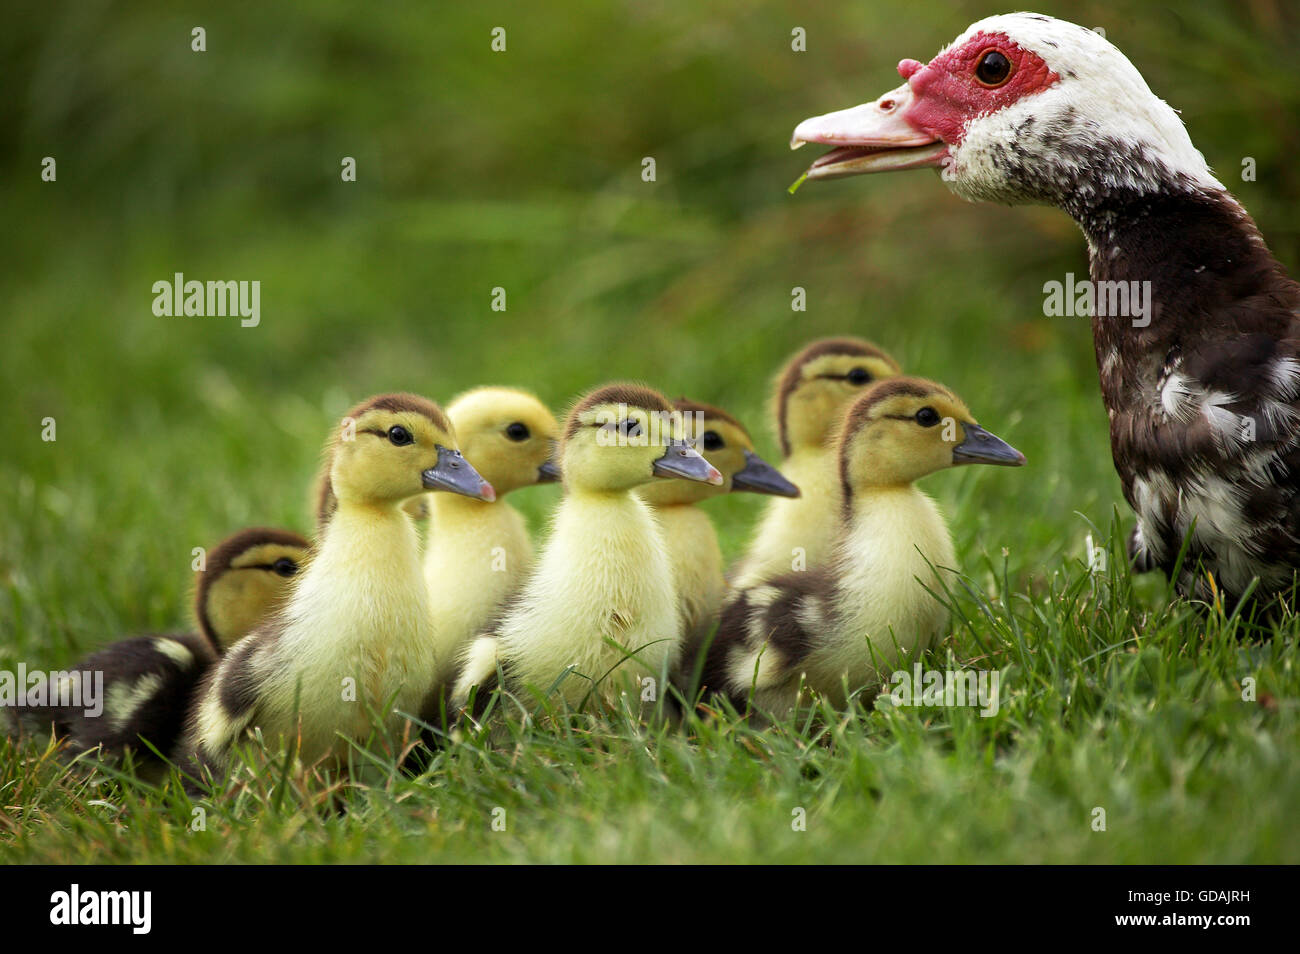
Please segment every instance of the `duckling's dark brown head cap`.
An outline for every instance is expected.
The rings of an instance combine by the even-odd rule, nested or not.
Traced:
[[[702,414],[705,420],[715,419],[723,421],[733,426],[742,432],[746,437],[750,437],[748,430],[741,422],[732,415],[721,408],[701,402],[693,401],[684,397],[680,397],[673,401],[674,408],[684,414]]]
[[[868,357],[882,361],[898,373],[901,369],[894,358],[873,344],[860,338],[846,336],[820,339],[809,344],[788,361],[778,378],[776,415],[778,427],[778,436],[784,453],[789,455],[790,449],[787,425],[787,410],[790,396],[801,382],[804,366],[810,362],[827,355],[838,355]]]
[[[647,386],[631,382],[613,382],[597,388],[580,399],[570,411],[566,419],[564,435],[566,441],[571,439],[581,426],[579,418],[585,412],[600,405],[618,404],[651,412],[673,412],[673,406],[661,393]]]
[[[452,429],[444,412],[438,405],[424,397],[409,393],[392,393],[372,397],[356,405],[346,416],[355,419],[370,411],[381,410],[396,412],[411,412],[426,417],[442,430],[450,432]]]
[[[242,530],[225,539],[206,555],[204,570],[198,574],[195,595],[195,614],[201,629],[216,646],[216,638],[207,611],[207,600],[212,584],[222,576],[241,555],[257,547],[272,544],[307,551],[311,546],[306,538],[294,532],[276,528],[254,527]]]
[[[928,380],[914,377],[897,377],[874,383],[853,403],[845,416],[842,438],[847,440],[871,419],[873,410],[881,403],[895,396],[909,396],[923,398],[932,396],[944,398],[960,404],[960,399],[944,386]]]

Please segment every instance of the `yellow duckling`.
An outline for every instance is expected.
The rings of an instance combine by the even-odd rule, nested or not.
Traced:
[[[913,484],[934,471],[965,464],[1023,465],[1024,455],[978,425],[962,401],[943,386],[918,378],[898,377],[874,385],[853,404],[844,421],[837,449],[846,520],[831,562],[820,570],[787,573],[746,588],[725,608],[704,668],[704,686],[727,695],[742,710],[751,696],[759,709],[780,714],[795,704],[799,680],[840,706],[850,691],[878,686],[890,671],[910,662],[944,634],[948,611],[924,586],[934,586],[936,569],[954,570],[957,566],[950,531],[933,501]]]
[[[493,487],[497,495],[495,503],[455,494],[428,495],[430,522],[424,560],[424,573],[433,606],[438,608],[435,651],[447,664],[438,681],[450,680],[458,653],[483,629],[498,606],[520,585],[533,561],[533,548],[523,516],[500,498],[515,489],[560,479],[558,466],[552,458],[559,427],[551,412],[534,396],[523,390],[486,386],[468,392],[453,400],[446,409],[465,457]]]
[[[200,630],[218,656],[263,622],[284,599],[290,587],[290,582],[309,559],[310,543],[299,534],[286,530],[267,528],[249,528],[228,537],[207,555],[204,570],[197,574],[194,611]]]
[[[269,742],[297,739],[299,757],[306,762],[347,753],[349,740],[364,741],[372,731],[371,711],[382,713],[389,730],[401,728],[401,713],[423,713],[440,666],[433,637],[434,617],[422,571],[416,529],[402,505],[417,494],[439,489],[491,501],[495,492],[457,450],[450,423],[440,408],[426,399],[406,393],[375,396],[354,408],[334,431],[329,448],[328,492],[336,502],[312,557],[282,610],[227,653],[202,687],[191,713],[185,748],[188,770],[220,769],[246,730],[258,727]]]
[[[649,505],[632,491],[658,478],[675,477],[721,485],[724,477],[683,440],[680,417],[660,393],[637,384],[615,383],[597,389],[579,400],[567,416],[560,451],[565,495],[555,515],[553,527],[533,573],[492,634],[477,638],[466,652],[451,697],[453,709],[463,709],[477,689],[479,702],[496,683],[499,665],[512,691],[527,687],[546,693],[558,682],[558,692],[570,706],[580,706],[589,694],[610,705],[626,690],[637,690],[647,676],[660,688],[680,656],[682,634],[669,552]]]
[[[682,398],[674,401],[674,408],[681,413],[685,434],[724,478],[722,485],[680,480],[658,481],[641,487],[638,492],[653,508],[664,533],[672,564],[685,641],[684,663],[689,666],[694,662],[694,652],[715,622],[726,590],[722,555],[712,521],[695,503],[726,493],[744,491],[794,498],[799,496],[799,489],[757,454],[747,429],[736,418],[720,408]]]
[[[184,725],[186,713],[199,680],[221,653],[275,611],[288,594],[290,582],[309,556],[309,544],[303,537],[283,529],[249,528],[227,538],[208,554],[204,569],[197,574],[194,613],[200,633],[141,636],[118,641],[88,656],[69,670],[69,678],[102,678],[102,712],[91,715],[85,707],[61,705],[22,711],[23,724],[52,726],[57,736],[66,738],[71,752],[79,753],[98,747],[102,755],[116,757],[130,750],[137,763],[153,768],[156,761],[150,746],[165,755],[171,753]]]
[[[810,343],[789,361],[776,380],[772,408],[783,455],[781,472],[802,490],[797,499],[775,498],[768,503],[752,543],[730,577],[734,587],[742,588],[784,572],[817,568],[830,557],[841,512],[839,477],[836,471],[834,442],[846,408],[873,382],[900,374],[898,362],[876,346],[858,338],[829,338]]]

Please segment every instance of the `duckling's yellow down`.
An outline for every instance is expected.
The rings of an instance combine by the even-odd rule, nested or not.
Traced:
[[[834,545],[842,530],[842,494],[838,472],[837,452],[834,447],[797,447],[782,464],[781,472],[801,490],[799,498],[774,497],[769,500],[746,556],[734,571],[731,583],[734,589],[747,588],[778,575],[823,566],[834,552]]]
[[[365,740],[371,729],[370,711],[387,712],[386,725],[395,730],[402,720],[397,711],[418,715],[440,670],[434,635],[432,608],[420,567],[418,537],[409,516],[396,507],[342,508],[335,513],[320,546],[283,611],[277,640],[261,642],[254,636],[232,649],[232,656],[245,652],[256,654],[247,662],[260,681],[258,703],[239,719],[231,719],[219,701],[219,692],[208,692],[198,712],[196,738],[207,752],[223,752],[249,724],[256,724],[269,741],[299,737],[299,756],[309,762],[326,755],[346,756],[348,739]]]
[[[465,654],[452,695],[453,708],[464,707],[475,687],[491,687],[499,664],[509,692],[527,688],[547,694],[556,688],[568,705],[581,705],[590,695],[611,706],[627,691],[635,708],[660,702],[667,678],[681,653],[680,615],[668,553],[652,509],[634,490],[652,481],[672,477],[721,486],[724,477],[684,440],[681,418],[662,394],[641,385],[617,381],[588,393],[573,406],[566,419],[559,451],[565,492],[536,569],[493,633],[476,640]]]
[[[506,597],[518,589],[531,567],[534,551],[524,518],[502,498],[508,493],[553,478],[542,470],[549,463],[559,428],[554,416],[533,394],[513,388],[480,387],[459,396],[446,408],[464,456],[496,490],[497,500],[486,502],[455,495],[426,495],[430,518],[423,567],[430,595],[437,612],[435,637],[437,654],[444,661],[439,684],[452,680],[457,655],[480,633]]]
[[[654,512],[659,521],[669,556],[686,645],[694,645],[706,635],[716,621],[726,590],[723,568],[723,558],[713,526],[707,514],[695,504],[677,504],[655,507]]]
[[[324,524],[320,544],[281,612],[226,652],[192,711],[185,753],[195,770],[220,769],[246,728],[257,727],[270,745],[298,740],[298,756],[307,761],[348,754],[350,742],[365,742],[374,726],[373,714],[381,714],[385,729],[400,729],[404,714],[424,715],[439,670],[430,600],[423,576],[415,526],[401,505],[432,488],[492,500],[493,490],[459,454],[446,417],[435,404],[412,394],[378,395],[355,408],[336,429],[328,449],[329,468],[322,495],[332,501],[332,516]]]
[[[441,661],[440,682],[451,679],[457,656],[508,596],[517,589],[533,562],[533,546],[523,516],[505,501],[489,503],[453,495],[429,495],[429,537],[431,541],[424,557],[424,576],[432,605],[438,608],[434,637],[435,651]]]
[[[799,498],[774,498],[769,502],[755,537],[732,576],[731,583],[737,589],[749,587],[778,574],[820,568],[830,558],[842,524],[842,492],[835,441],[846,409],[869,383],[899,374],[898,362],[870,342],[855,338],[831,338],[812,342],[789,360],[776,379],[772,407],[785,457],[780,467],[783,474],[802,490]]]
[[[660,529],[649,506],[636,495],[571,490],[561,505],[552,532],[518,601],[494,636],[481,637],[471,648],[452,697],[462,705],[473,687],[490,681],[498,656],[511,662],[511,681],[546,692],[569,666],[573,668],[557,690],[571,707],[579,704],[594,689],[593,697],[612,705],[622,692],[640,693],[648,676],[661,688],[680,654],[681,634],[672,571]]]

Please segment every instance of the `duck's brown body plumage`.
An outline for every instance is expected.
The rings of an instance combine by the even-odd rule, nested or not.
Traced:
[[[1256,575],[1266,593],[1288,586],[1300,556],[1300,290],[1266,248],[1252,220],[1226,193],[1165,195],[1126,202],[1103,231],[1095,224],[1089,232],[1093,281],[1150,281],[1153,306],[1150,326],[1136,329],[1126,318],[1093,318],[1094,337],[1115,462],[1127,500],[1140,517],[1132,548],[1135,563],[1172,573],[1185,535],[1191,534],[1180,585],[1199,596],[1210,596],[1208,577],[1194,572],[1197,564],[1215,574],[1216,585],[1231,596],[1240,594]]]

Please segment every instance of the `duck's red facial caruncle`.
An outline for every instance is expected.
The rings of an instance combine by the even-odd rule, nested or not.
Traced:
[[[793,131],[792,149],[811,141],[837,147],[811,165],[806,177],[816,179],[943,165],[961,144],[971,121],[996,112],[1059,81],[1059,77],[1042,58],[1001,33],[980,31],[940,53],[927,65],[906,58],[897,66],[905,84],[870,103],[806,120]]]

